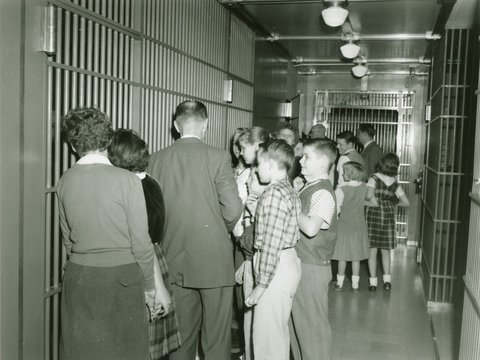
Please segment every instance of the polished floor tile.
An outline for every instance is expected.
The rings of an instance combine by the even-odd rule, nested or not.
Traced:
[[[374,360],[378,359],[405,360],[436,360],[430,321],[424,296],[420,272],[415,260],[415,247],[399,246],[394,252],[392,264],[392,291],[384,291],[381,276],[379,276],[379,285],[376,292],[368,292],[368,279],[366,263],[361,266],[360,292],[356,294],[351,292],[349,282],[345,281],[343,293],[333,291],[334,284],[332,281],[329,296],[329,304],[330,318],[333,334],[333,360]]]

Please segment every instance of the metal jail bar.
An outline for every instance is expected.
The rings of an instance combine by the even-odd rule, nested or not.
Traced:
[[[151,152],[172,144],[172,116],[177,105],[187,99],[196,99],[205,103],[209,112],[209,129],[206,142],[225,149],[235,128],[251,126],[253,114],[253,73],[255,34],[214,0],[206,2],[146,0],[142,2],[129,0],[51,0],[50,4],[55,7],[56,36],[57,50],[46,62],[47,84],[46,102],[47,106],[46,140],[45,239],[44,309],[45,327],[44,339],[45,359],[58,359],[61,278],[66,257],[61,241],[56,195],[56,185],[62,173],[75,163],[75,156],[61,139],[60,131],[62,118],[71,108],[79,106],[95,106],[111,116],[114,128],[135,128],[149,144]],[[234,98],[231,104],[223,102],[223,81],[229,78],[234,78]]]
[[[431,70],[431,95],[430,100],[432,112],[431,120],[426,125],[428,142],[426,153],[424,191],[422,197],[423,209],[422,242],[424,259],[423,265],[429,301],[452,302],[459,279],[458,275],[462,273],[463,261],[458,261],[465,256],[466,245],[463,239],[466,234],[466,216],[468,212],[466,193],[467,189],[465,179],[466,172],[464,158],[465,151],[470,147],[466,140],[470,125],[469,121],[469,79],[467,75],[469,68],[468,62],[471,45],[470,30],[447,30],[434,56],[444,59],[441,66],[434,66]]]
[[[328,125],[327,136],[335,141],[337,133],[348,130],[355,133],[361,123],[371,123],[376,130],[376,141],[385,153],[392,152],[396,153],[400,159],[399,182],[408,196],[410,195],[409,186],[412,180],[411,167],[412,151],[412,136],[414,97],[414,93],[382,92],[320,91],[316,91],[316,105],[315,114],[317,123],[326,122]],[[402,208],[397,210],[396,219],[396,231],[398,239],[407,239],[408,231],[408,220],[409,212],[407,208]]]

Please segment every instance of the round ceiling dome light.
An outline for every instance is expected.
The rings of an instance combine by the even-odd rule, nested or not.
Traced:
[[[357,45],[352,42],[348,42],[350,43],[345,44],[342,46],[340,48],[342,55],[346,58],[352,59],[356,57],[357,57],[358,54],[360,50],[360,46]]]
[[[357,64],[359,65],[354,66],[351,70],[354,76],[358,78],[361,78],[367,74],[368,68],[362,64]]]
[[[339,6],[337,2],[335,2],[327,8],[323,10],[322,11],[321,13],[324,21],[328,26],[333,27],[337,27],[342,25],[345,21],[348,15],[348,10],[344,9],[343,7]]]

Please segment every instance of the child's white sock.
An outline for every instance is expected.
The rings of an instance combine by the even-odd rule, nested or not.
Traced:
[[[370,286],[377,286],[378,284],[378,278],[376,277],[371,277],[370,276],[369,281]]]
[[[391,275],[383,275],[383,281],[384,283],[388,282],[391,283]]]
[[[359,286],[359,281],[360,277],[358,276],[352,275],[352,287],[353,289],[357,289]]]
[[[341,287],[343,286],[345,275],[343,275],[337,274],[337,285]]]

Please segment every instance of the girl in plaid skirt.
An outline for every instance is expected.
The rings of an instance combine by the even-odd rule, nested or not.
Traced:
[[[399,169],[399,159],[397,155],[393,153],[389,153],[380,160],[377,165],[377,172],[368,180],[366,199],[368,203],[366,207],[366,219],[370,241],[370,254],[368,262],[370,274],[369,283],[369,291],[376,291],[378,281],[376,276],[377,262],[377,252],[380,248],[384,272],[383,279],[383,287],[386,291],[391,289],[390,261],[391,251],[396,247],[395,224],[395,206],[409,206],[409,202],[405,193],[398,183],[396,179]]]

